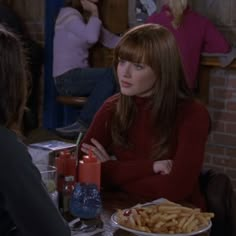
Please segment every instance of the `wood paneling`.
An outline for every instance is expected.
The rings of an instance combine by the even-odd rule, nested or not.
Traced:
[[[128,0],[103,0],[101,1],[100,10],[100,16],[103,22],[104,26],[112,32],[118,34],[122,33],[127,30],[128,26]]]
[[[99,2],[100,6],[100,17],[102,21],[105,28],[116,34],[124,33],[128,28],[128,0],[102,0]],[[91,65],[95,67],[105,67],[110,66],[112,65],[113,57],[113,50],[111,49],[106,48],[99,44],[97,44],[92,48],[90,57]]]
[[[6,3],[13,8],[22,19],[29,21],[41,21],[43,18],[44,20],[44,0],[36,0],[38,1],[32,0],[4,0],[1,2]]]

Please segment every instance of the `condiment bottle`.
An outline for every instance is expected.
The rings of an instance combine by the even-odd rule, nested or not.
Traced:
[[[79,162],[79,166],[78,170],[79,172],[78,177],[79,175],[78,179],[80,183],[93,184],[95,184],[97,187],[99,191],[100,189],[101,170],[101,164],[100,160],[97,159],[96,156],[89,154],[91,155],[87,155],[83,156],[83,160],[80,160]]]
[[[75,179],[76,167],[76,160],[75,156],[71,154],[72,153],[67,150],[63,150],[65,151],[61,151],[55,161],[55,163],[57,170],[57,188],[59,196],[58,203],[60,211],[63,213],[63,192],[63,188],[65,180],[65,176],[73,176]]]
[[[75,186],[74,176],[65,176],[64,184],[62,193],[63,203],[63,215],[65,218],[69,220],[71,218],[70,209],[70,202],[71,196]]]
[[[57,188],[59,192],[63,190],[62,189],[64,182],[64,177],[67,176],[74,176],[75,179],[76,171],[76,157],[69,152],[68,150],[65,150],[60,152],[58,157],[56,158],[55,163],[57,170],[58,181],[57,182]]]
[[[61,151],[57,157],[56,157],[55,161],[55,165],[57,169],[57,190],[60,192],[62,192],[63,184],[64,186],[65,169],[65,162],[68,157],[69,159],[70,153],[66,151]]]

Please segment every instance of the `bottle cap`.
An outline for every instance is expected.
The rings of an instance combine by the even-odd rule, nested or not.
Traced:
[[[93,155],[89,156],[90,155],[86,155],[84,156],[83,157],[83,162],[86,163],[95,163],[99,160]]]
[[[64,150],[59,152],[59,158],[67,158],[71,157],[71,153],[67,150],[66,149]]]

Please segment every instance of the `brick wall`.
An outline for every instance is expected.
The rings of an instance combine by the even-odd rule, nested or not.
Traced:
[[[225,69],[221,69],[215,67],[215,69],[211,69],[210,72],[209,97],[208,108],[212,121],[212,130],[208,142],[206,150],[206,157],[205,166],[212,168],[225,173],[231,178],[235,191],[236,189],[236,69],[229,68]],[[234,13],[236,6],[236,0],[189,0],[194,10],[195,10],[209,18],[227,38],[231,45],[236,46],[236,16]]]
[[[208,109],[212,120],[212,130],[210,134],[206,151],[206,166],[224,172],[230,176],[234,185],[236,191],[236,69],[212,69],[210,72],[210,84]]]

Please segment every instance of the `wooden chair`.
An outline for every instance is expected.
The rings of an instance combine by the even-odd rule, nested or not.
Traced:
[[[75,106],[79,107],[84,105],[86,103],[87,99],[87,97],[83,97],[67,96],[57,96],[56,98],[57,102],[58,102],[64,105],[68,105]]]

